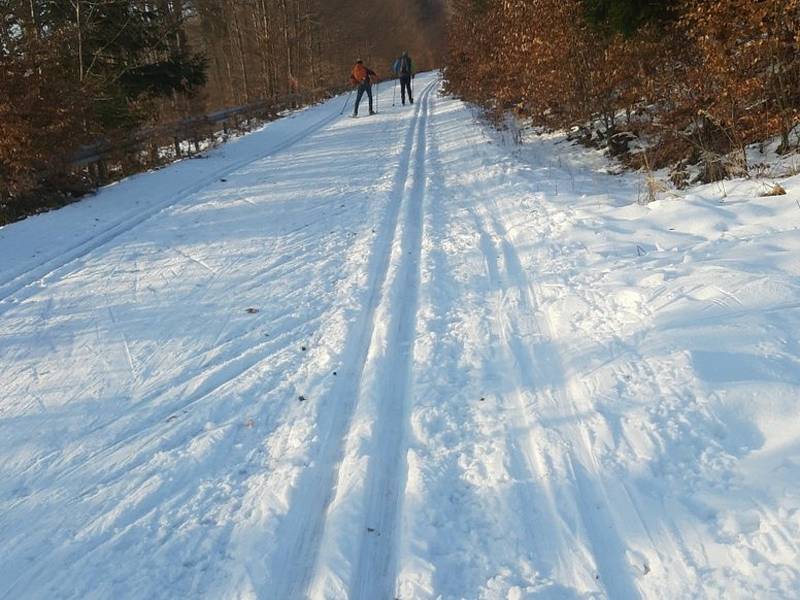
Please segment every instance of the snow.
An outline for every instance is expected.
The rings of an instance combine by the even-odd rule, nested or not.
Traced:
[[[435,73],[416,77],[417,104],[392,108],[384,96],[380,115],[356,119],[340,117],[343,97],[293,114],[208,153],[110,186],[88,200],[0,229],[0,598],[530,598],[797,597],[800,574],[800,176],[779,178],[788,195],[763,198],[761,181],[738,180],[676,192],[644,206],[636,202],[642,176],[616,175],[602,154],[570,145],[560,134],[530,136],[518,146],[482,125],[469,106],[441,95]]]

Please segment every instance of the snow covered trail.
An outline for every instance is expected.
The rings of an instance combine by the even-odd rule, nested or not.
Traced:
[[[427,219],[414,388],[398,589],[401,598],[612,597],[794,597],[800,588],[798,499],[800,363],[797,345],[776,332],[775,317],[786,330],[798,332],[798,261],[790,258],[799,248],[798,177],[789,180],[794,198],[758,199],[758,185],[742,184],[725,199],[711,185],[698,190],[698,197],[637,207],[635,181],[601,174],[604,163],[588,153],[561,147],[560,140],[534,139],[529,152],[496,148],[498,140],[476,127],[464,127],[472,115],[460,103],[441,101],[431,121],[431,197],[438,199]],[[699,295],[717,300],[723,311],[712,320],[658,310]],[[721,286],[763,294],[764,317]],[[777,470],[771,485],[747,463],[752,461]],[[715,274],[689,266],[699,253]],[[719,339],[738,350],[734,357],[717,346]],[[742,265],[741,251],[759,257]]]
[[[800,587],[800,215],[800,176],[783,180],[787,197],[760,198],[756,181],[695,188],[681,199],[636,205],[637,175],[609,176],[605,157],[567,145],[560,136],[538,136],[517,147],[483,126],[463,103],[441,96],[435,74],[417,76],[418,102],[358,120],[339,116],[342,98],[294,114],[196,159],[120,182],[86,201],[0,230],[0,598],[430,598],[793,598]]]
[[[273,585],[272,553],[284,550],[273,538],[288,510],[298,478],[316,458],[320,433],[347,400],[347,380],[361,361],[345,344],[375,285],[373,247],[383,247],[396,183],[414,113],[396,112],[371,119],[337,119],[342,99],[299,115],[292,141],[268,152],[243,138],[250,151],[192,195],[168,193],[151,203],[153,218],[125,222],[117,235],[101,234],[66,251],[53,269],[53,258],[42,261],[43,278],[8,297],[2,324],[2,530],[6,556],[0,574],[2,595],[139,596],[268,594]],[[141,177],[108,190],[136,194]],[[288,541],[298,531],[283,528]],[[269,147],[270,136],[256,134]]]
[[[488,142],[479,135],[463,139],[463,110],[451,105],[440,113],[434,132],[433,184],[442,203],[429,219],[431,239],[427,247],[427,322],[421,322],[417,334],[422,338],[417,397],[422,400],[413,419],[418,444],[411,451],[409,506],[404,511],[411,526],[407,536],[407,566],[398,583],[402,597],[426,597],[441,593],[448,597],[505,597],[512,594],[537,593],[561,598],[607,591],[610,597],[636,597],[635,588],[626,569],[619,567],[620,553],[613,531],[587,507],[588,483],[575,475],[577,462],[560,433],[545,425],[553,412],[570,419],[570,400],[560,391],[566,380],[554,342],[540,321],[531,282],[499,216],[503,213],[493,196],[484,196],[485,182],[495,180],[492,190],[508,198],[526,190],[504,180],[505,173],[474,148]],[[436,537],[426,565],[414,548],[440,526],[446,530]],[[444,372],[462,374],[454,380],[435,375]],[[606,586],[598,583],[601,564]],[[427,372],[424,365],[432,362],[436,368]],[[439,495],[448,502],[431,501]],[[477,542],[482,551],[472,551]]]
[[[334,583],[324,580],[329,571],[321,567],[323,583],[315,584],[318,595],[327,596],[334,587],[345,597],[349,590],[363,598],[390,595],[394,583],[390,575],[391,549],[371,541],[379,535],[366,535],[393,529],[393,513],[399,491],[396,464],[400,457],[398,434],[402,429],[405,380],[408,376],[409,363],[396,355],[397,350],[407,354],[412,340],[406,339],[413,331],[413,252],[420,244],[413,239],[404,241],[404,237],[420,235],[410,211],[419,210],[419,190],[405,191],[411,176],[415,185],[419,185],[419,175],[411,172],[424,167],[424,149],[420,157],[420,139],[424,131],[428,98],[436,83],[430,81],[420,94],[405,139],[403,152],[392,186],[386,225],[376,241],[371,293],[360,322],[353,329],[355,349],[350,353],[352,364],[348,369],[348,384],[342,391],[337,390],[340,401],[334,408],[335,425],[326,429],[326,440],[317,463],[326,470],[322,479],[312,470],[306,476],[309,489],[299,494],[301,500],[293,506],[289,529],[299,529],[302,533],[290,546],[290,552],[279,554],[280,563],[272,570],[283,577],[276,587],[277,597],[304,596],[321,547],[324,555],[319,560],[324,564],[335,543],[327,540],[333,530],[341,539],[342,547],[334,550],[344,555],[352,548],[361,548],[356,572],[347,586],[342,580],[341,568],[331,571]],[[363,510],[363,486],[371,486],[366,524],[351,517],[354,511]],[[382,591],[370,577],[379,573],[384,577]],[[334,523],[321,537],[326,519]],[[399,339],[389,339],[391,329]],[[390,534],[383,537],[388,542],[393,538]],[[364,463],[375,461],[368,469]]]
[[[14,227],[9,259],[0,271],[0,312],[6,307],[6,300],[21,301],[20,291],[27,288],[33,293],[36,288],[32,284],[38,280],[51,276],[57,271],[161,213],[161,211],[189,198],[218,180],[244,166],[289,147],[340,116],[335,103],[329,103],[324,110],[309,109],[313,116],[305,127],[287,129],[285,120],[268,127],[270,135],[265,141],[263,135],[255,136],[264,146],[255,149],[246,142],[239,143],[239,152],[229,159],[224,158],[223,152],[216,152],[213,162],[222,164],[212,169],[201,169],[199,174],[192,168],[191,161],[184,161],[168,170],[172,176],[176,170],[187,171],[176,181],[186,181],[185,185],[172,186],[164,184],[158,195],[142,202],[137,193],[147,193],[147,188],[154,182],[145,180],[145,190],[137,190],[134,182],[143,183],[140,175],[126,181],[125,190],[119,194],[110,193],[105,196],[129,196],[118,200],[135,199],[135,207],[129,212],[118,216],[119,206],[113,206],[112,220],[99,231],[95,230],[79,231],[81,226],[86,227],[86,223],[68,223],[79,226],[74,240],[57,239],[53,249],[44,247],[43,240],[36,238],[31,262],[21,254],[29,250],[30,236],[42,231],[42,227],[27,227],[32,221]],[[59,212],[59,217],[65,217],[60,212],[77,212],[80,220],[82,211],[73,205]],[[52,219],[56,217],[46,215],[40,219]]]

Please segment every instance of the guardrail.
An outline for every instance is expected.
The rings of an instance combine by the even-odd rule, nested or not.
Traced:
[[[206,142],[211,141],[211,145],[226,139],[231,133],[246,131],[261,123],[276,119],[283,111],[312,103],[331,96],[341,90],[316,90],[305,94],[290,94],[277,99],[263,100],[169,123],[140,129],[121,138],[100,140],[90,145],[80,148],[70,160],[68,165],[75,171],[85,171],[95,185],[100,185],[138,171],[167,163],[177,159],[198,154],[207,146]]]

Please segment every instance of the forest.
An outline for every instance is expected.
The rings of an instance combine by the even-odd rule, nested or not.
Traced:
[[[751,173],[746,147],[777,137],[781,154],[797,148],[800,107],[800,0],[420,0],[355,3],[348,0],[0,0],[0,224],[66,203],[105,182],[178,158],[182,150],[177,136],[171,152],[163,127],[234,107],[258,106],[260,118],[273,118],[282,108],[304,106],[346,89],[349,68],[358,56],[385,77],[396,54],[409,49],[420,70],[442,66],[448,92],[484,107],[498,122],[511,111],[535,127],[572,130],[583,142],[606,148],[631,168],[670,169],[670,180],[677,186]],[[114,165],[75,163],[82,150],[94,148],[119,149]],[[138,145],[132,151],[123,143],[134,138]]]
[[[98,184],[84,168],[73,168],[77,151],[100,141],[109,147],[139,131],[154,131],[161,125],[227,108],[257,103],[268,107],[299,106],[317,101],[346,86],[351,65],[360,56],[382,75],[388,76],[392,59],[404,50],[410,51],[419,65],[431,69],[442,49],[440,30],[444,13],[437,2],[428,0],[357,3],[341,0],[0,0],[0,224],[70,201]],[[128,154],[116,164],[116,177],[150,167],[165,158],[157,147],[151,153]]]
[[[537,126],[556,129],[572,128],[587,142],[607,147],[632,167],[651,169],[671,167],[670,180],[679,187],[690,184],[687,165],[694,165],[702,182],[747,174],[751,168],[745,150],[748,145],[779,137],[779,152],[786,153],[798,146],[797,129],[800,105],[800,0],[505,0],[451,0],[446,75],[450,92],[486,107],[497,116],[511,109]]]

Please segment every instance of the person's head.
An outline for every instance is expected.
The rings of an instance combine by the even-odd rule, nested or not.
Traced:
[[[359,57],[356,61],[357,64],[363,64],[363,60],[360,58]]]
[[[408,57],[408,53],[407,51],[403,51],[402,56],[402,57],[406,58]]]

